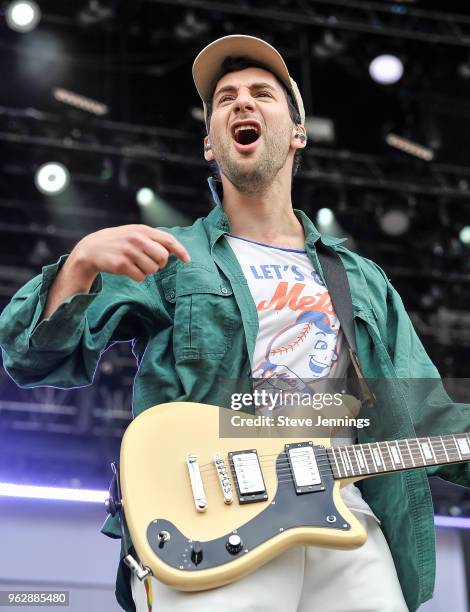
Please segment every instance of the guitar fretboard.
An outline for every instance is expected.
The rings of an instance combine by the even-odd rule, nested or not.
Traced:
[[[443,464],[470,461],[470,433],[454,434],[370,443],[365,443],[347,446],[331,447],[327,449],[327,453],[335,479],[383,473]]]

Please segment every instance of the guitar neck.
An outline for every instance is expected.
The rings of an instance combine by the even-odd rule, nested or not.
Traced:
[[[463,433],[389,441],[357,444],[355,445],[331,447],[327,449],[327,453],[335,479],[376,475],[416,468],[470,461],[470,433]]]

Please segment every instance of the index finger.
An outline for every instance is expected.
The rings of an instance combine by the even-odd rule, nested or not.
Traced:
[[[191,259],[189,254],[185,247],[172,235],[168,233],[158,229],[154,228],[149,228],[151,231],[150,238],[155,241],[162,245],[171,253],[172,253],[184,262],[189,263]]]

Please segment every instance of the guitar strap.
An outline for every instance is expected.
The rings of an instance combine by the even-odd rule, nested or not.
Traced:
[[[341,328],[348,344],[348,348],[352,364],[356,373],[363,396],[363,400],[368,406],[372,406],[375,402],[375,398],[368,386],[363,374],[357,354],[357,348],[353,317],[352,300],[349,283],[344,265],[338,253],[332,248],[325,245],[319,239],[316,244],[316,249],[333,306],[340,322]]]

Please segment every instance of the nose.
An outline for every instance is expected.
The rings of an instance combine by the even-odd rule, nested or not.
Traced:
[[[254,111],[254,101],[249,90],[247,89],[240,89],[234,106],[236,112],[242,113],[245,111]]]

